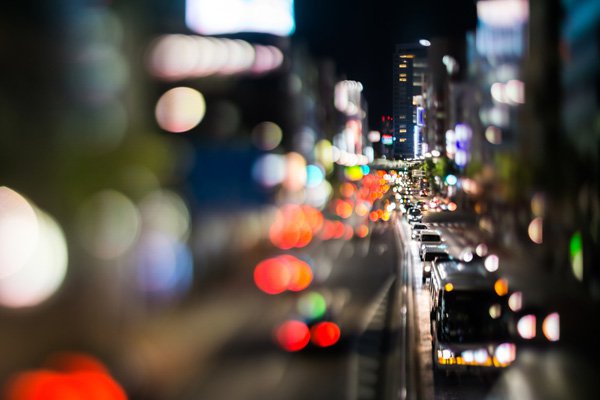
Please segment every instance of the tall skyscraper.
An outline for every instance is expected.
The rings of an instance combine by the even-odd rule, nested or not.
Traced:
[[[417,106],[414,97],[422,95],[422,89],[426,74],[427,64],[425,47],[416,45],[397,45],[393,58],[393,117],[394,127],[393,150],[394,158],[399,159],[413,158],[420,155],[422,142],[421,127],[417,120]]]

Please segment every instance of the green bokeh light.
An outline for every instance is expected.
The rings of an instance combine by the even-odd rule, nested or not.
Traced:
[[[325,299],[323,295],[317,292],[310,292],[303,295],[298,301],[298,312],[306,318],[315,319],[321,318],[325,313],[327,309],[327,304]]]

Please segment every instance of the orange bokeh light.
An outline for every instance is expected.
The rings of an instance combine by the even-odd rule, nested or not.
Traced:
[[[507,295],[509,290],[508,281],[502,278],[497,280],[494,284],[494,289],[497,295],[499,296],[503,296]]]
[[[337,200],[336,205],[336,214],[340,217],[345,219],[351,217],[353,212],[353,208],[352,204],[348,201],[342,200]]]
[[[348,198],[352,197],[356,191],[356,187],[352,183],[346,182],[347,183],[343,183],[340,187],[340,193],[343,197]]]
[[[284,262],[287,263],[288,268],[290,271],[290,280],[287,289],[294,292],[298,292],[307,288],[311,283],[313,279],[313,275],[311,267],[305,262],[291,255],[283,255],[278,257]]]
[[[306,219],[306,221],[312,230],[313,234],[317,232],[322,229],[324,222],[324,217],[321,211],[313,207],[307,205],[303,205],[302,210]]]
[[[309,264],[291,255],[281,255],[261,261],[255,268],[254,273],[254,282],[259,289],[267,294],[274,295],[282,293],[287,290],[295,292],[301,291],[305,289],[312,283],[313,277],[313,273]]]
[[[369,207],[364,202],[360,202],[362,203],[357,204],[355,211],[358,216],[364,216],[368,214],[369,212]]]
[[[379,218],[377,211],[371,211],[369,214],[369,218],[372,222],[376,222]]]
[[[272,243],[277,247],[284,250],[295,248],[301,248],[306,246],[313,240],[313,235],[322,225],[322,214],[317,210],[311,210],[308,208],[293,204],[289,204],[282,207],[277,213],[274,221],[269,230],[269,236]]]
[[[368,234],[369,233],[369,229],[367,225],[365,224],[361,225],[356,229],[356,235],[361,238],[365,238]]]

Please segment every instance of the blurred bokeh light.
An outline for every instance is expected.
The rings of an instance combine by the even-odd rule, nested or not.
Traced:
[[[4,389],[3,399],[10,400],[63,400],[67,399],[78,400],[126,400],[127,396],[123,388],[111,375],[107,368],[98,360],[94,357],[83,353],[59,353],[51,355],[43,369],[30,370],[18,373],[9,380]]]
[[[0,249],[2,265],[0,280],[0,304],[6,307],[15,308],[36,306],[49,298],[59,289],[66,277],[68,264],[68,254],[66,240],[62,229],[54,219],[30,203],[22,196],[6,187],[0,187]]]
[[[99,259],[108,260],[115,259],[122,256],[132,248],[139,235],[141,227],[141,220],[139,210],[131,200],[123,194],[114,190],[105,190],[92,196],[81,205],[78,215],[77,227],[79,239],[83,247],[93,256]]]
[[[315,345],[319,347],[329,347],[335,345],[339,340],[341,336],[341,332],[339,327],[336,323],[324,321],[317,324],[311,327],[311,342]]]
[[[272,122],[266,121],[261,123],[260,123],[254,127],[251,134],[252,136],[252,140],[256,147],[262,150],[269,151],[273,150],[279,146],[281,142],[283,137],[283,133],[281,128],[276,124]]]
[[[279,345],[285,350],[289,352],[296,352],[302,350],[309,344],[311,335],[309,328],[304,322],[296,320],[289,320],[280,325],[275,332],[275,337]]]
[[[186,132],[194,128],[201,122],[205,115],[206,109],[206,105],[204,97],[199,91],[188,87],[177,87],[165,92],[157,102],[155,113],[156,119],[160,127],[169,132],[178,133]]]

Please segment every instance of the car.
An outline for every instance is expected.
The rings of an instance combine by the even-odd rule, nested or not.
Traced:
[[[441,235],[439,231],[428,229],[424,229],[420,231],[419,243],[420,241],[421,246],[425,244],[442,244],[443,240]]]
[[[412,229],[412,233],[411,235],[412,239],[417,239],[417,235],[419,235],[421,230],[428,229],[429,229],[429,226],[423,223],[417,222],[413,224],[411,224]]]
[[[449,257],[448,250],[448,245],[443,242],[441,243],[424,243],[420,245],[419,252],[419,258],[424,261],[433,261],[436,257],[440,257],[444,256]]]
[[[415,207],[412,207],[407,210],[406,217],[407,215],[407,220],[409,223],[414,222],[418,222],[422,221],[423,216],[421,210]]]
[[[448,253],[447,249],[448,249],[447,245],[443,244],[438,245],[424,245],[421,251],[420,257],[422,261],[422,282],[425,283],[427,279],[431,278],[432,262],[437,259],[450,259],[451,257]]]

